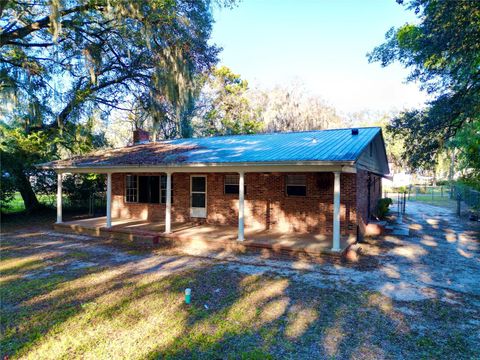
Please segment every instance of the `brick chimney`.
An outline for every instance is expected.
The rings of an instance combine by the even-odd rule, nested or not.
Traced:
[[[150,136],[149,132],[141,129],[137,129],[133,131],[133,143],[134,145],[143,144],[150,142]]]

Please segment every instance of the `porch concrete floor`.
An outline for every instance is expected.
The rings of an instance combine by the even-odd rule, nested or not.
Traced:
[[[332,237],[327,235],[308,233],[286,233],[279,231],[260,229],[245,228],[245,238],[243,242],[236,241],[238,230],[237,226],[200,224],[191,222],[183,223],[172,223],[172,234],[168,235],[164,234],[164,221],[153,222],[148,220],[130,219],[112,219],[112,228],[106,229],[106,217],[97,217],[66,222],[54,225],[58,229],[70,229],[78,233],[103,234],[107,231],[111,236],[116,233],[140,236],[154,236],[162,238],[169,238],[173,240],[187,241],[196,247],[201,247],[207,243],[217,243],[219,248],[224,244],[236,244],[247,247],[270,249],[277,251],[303,252],[313,254],[330,253],[332,246]],[[341,237],[341,249],[345,248],[351,240]],[[131,236],[130,239],[135,239]]]

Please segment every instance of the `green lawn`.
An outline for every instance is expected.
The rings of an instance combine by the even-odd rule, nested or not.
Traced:
[[[1,209],[2,213],[6,214],[10,214],[19,213],[25,211],[24,203],[20,193],[16,192],[14,197],[7,205],[7,206]],[[41,204],[48,206],[53,206],[56,202],[56,195],[37,195],[37,198]]]
[[[429,194],[419,194],[416,196],[411,196],[409,200],[407,201],[415,201],[425,203],[431,205],[439,206],[447,208],[454,210],[456,209],[457,203],[455,200],[451,199],[447,196],[442,197],[440,196],[435,196],[433,197]]]
[[[2,208],[2,213],[6,213],[8,214],[21,212],[25,210],[24,204],[21,196],[20,193],[15,193],[14,198],[9,202],[5,208]]]

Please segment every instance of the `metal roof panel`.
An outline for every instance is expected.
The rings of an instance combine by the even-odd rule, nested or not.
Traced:
[[[58,168],[65,167],[97,167],[113,165],[117,166],[137,165],[141,164],[154,165],[170,164],[249,163],[259,162],[264,163],[323,161],[356,161],[364,149],[381,131],[380,127],[359,128],[358,135],[352,135],[352,128],[295,132],[268,133],[264,134],[221,136],[169,140],[132,146],[118,149],[99,151],[93,154],[75,157],[71,159],[55,161],[42,166],[46,167]]]

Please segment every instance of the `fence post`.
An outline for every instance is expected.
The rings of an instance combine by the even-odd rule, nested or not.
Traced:
[[[397,191],[397,214],[400,215],[400,203],[399,194]]]
[[[457,215],[460,216],[461,214],[461,198],[460,194],[457,194]]]

